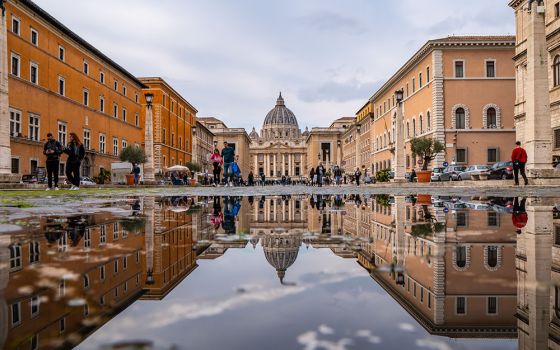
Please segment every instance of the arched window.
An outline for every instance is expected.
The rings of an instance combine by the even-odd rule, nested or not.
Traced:
[[[406,127],[407,137],[410,138],[410,125],[408,121],[407,120]]]
[[[553,65],[553,72],[554,82],[554,86],[559,86],[560,84],[560,55],[558,55],[554,58]]]
[[[465,246],[457,246],[456,249],[456,263],[457,267],[462,268],[466,267],[467,261],[467,250]]]
[[[387,145],[387,136],[388,135],[384,134],[383,147],[386,147]]]
[[[465,129],[466,127],[466,121],[465,110],[462,108],[457,108],[455,112],[455,128],[458,129]]]
[[[414,118],[412,121],[412,133],[413,137],[416,137],[416,121]]]
[[[488,246],[487,249],[487,265],[492,268],[496,267],[498,264],[498,247],[496,246]]]
[[[486,113],[487,113],[487,123],[486,127],[490,129],[498,127],[497,126],[497,116],[496,109],[494,108],[489,108]]]
[[[431,129],[431,117],[430,112],[427,112],[427,130],[430,131]]]
[[[421,135],[423,132],[423,118],[421,115],[419,118],[419,131]]]

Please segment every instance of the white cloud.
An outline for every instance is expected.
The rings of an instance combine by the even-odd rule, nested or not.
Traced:
[[[199,116],[217,116],[233,127],[260,126],[266,114],[273,106],[279,89],[285,93],[287,105],[295,112],[301,126],[325,126],[338,117],[352,116],[374,92],[379,82],[386,80],[427,40],[452,34],[501,34],[514,32],[513,11],[504,3],[496,7],[496,1],[474,0],[467,4],[462,0],[432,0],[368,1],[364,0],[307,2],[292,0],[278,2],[247,0],[232,1],[224,0],[165,0],[156,4],[148,0],[102,0],[94,2],[67,0],[35,0],[39,5],[132,73],[141,76],[162,76],[199,110]]]
[[[418,347],[439,350],[452,350],[452,348],[446,343],[442,341],[429,338],[423,338],[425,339],[420,339],[416,340],[416,344]]]

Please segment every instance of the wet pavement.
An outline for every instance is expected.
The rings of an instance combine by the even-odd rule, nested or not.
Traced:
[[[0,204],[0,348],[57,349],[61,348],[112,349],[126,344],[147,349],[481,349],[535,349],[560,347],[557,333],[560,316],[560,218],[560,197],[532,196],[374,195],[286,195],[213,197],[188,195],[114,194],[92,194],[88,196],[14,196]]]

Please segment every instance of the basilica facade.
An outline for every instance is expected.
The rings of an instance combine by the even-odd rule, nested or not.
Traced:
[[[307,128],[303,133],[300,129],[296,117],[292,111],[286,107],[283,97],[280,93],[275,106],[265,117],[260,135],[256,132],[255,127],[249,135],[251,142],[249,148],[251,169],[256,176],[263,174],[268,178],[273,179],[281,178],[283,176],[294,178],[304,176],[307,172],[307,153],[306,140],[309,134]]]

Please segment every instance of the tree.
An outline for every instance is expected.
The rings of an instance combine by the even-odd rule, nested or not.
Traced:
[[[190,171],[194,173],[199,172],[202,170],[202,166],[200,164],[191,162],[187,162],[186,165],[189,169]]]
[[[124,162],[129,162],[133,164],[142,164],[146,162],[147,160],[144,150],[142,148],[134,146],[129,146],[124,149],[120,152],[119,159]]]
[[[445,147],[441,142],[435,139],[431,138],[422,137],[420,138],[413,138],[411,141],[411,149],[413,156],[419,156],[423,161],[422,170],[424,171],[428,170],[428,166],[431,161],[434,160],[437,155],[443,151],[444,151]]]

